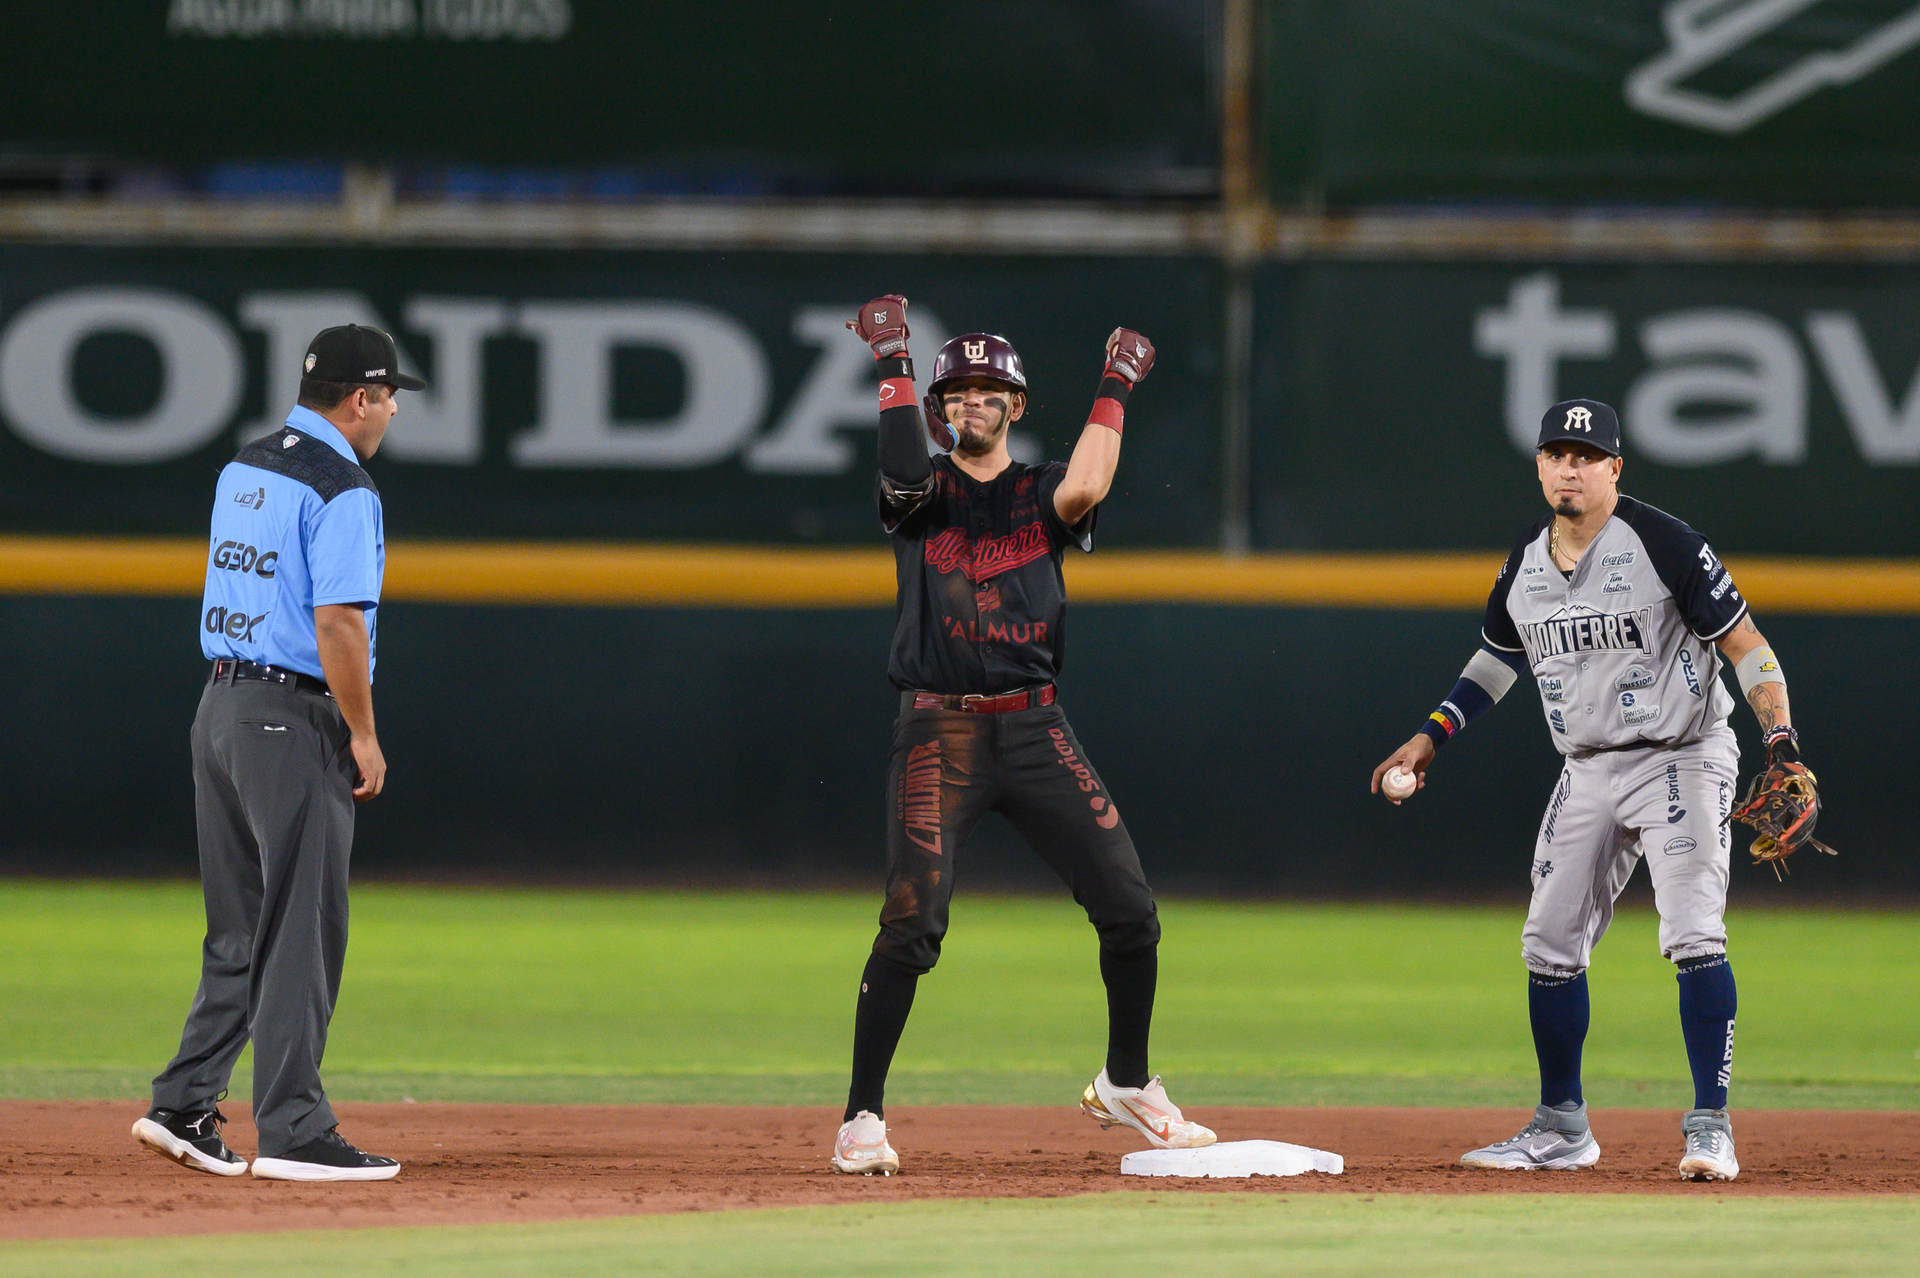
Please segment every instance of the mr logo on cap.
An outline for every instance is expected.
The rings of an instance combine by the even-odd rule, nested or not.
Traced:
[[[1621,456],[1619,421],[1613,408],[1598,401],[1577,398],[1554,405],[1544,414],[1536,448],[1543,448],[1551,443],[1569,440],[1587,444],[1615,457]]]
[[[372,327],[351,324],[323,329],[311,342],[303,366],[305,376],[326,382],[386,384],[396,389],[418,391],[426,388],[425,380],[399,372],[397,350],[391,334]]]

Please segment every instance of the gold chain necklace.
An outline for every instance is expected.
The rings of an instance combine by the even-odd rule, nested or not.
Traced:
[[[1550,558],[1558,570],[1560,562],[1560,556],[1558,532],[1558,521],[1556,517],[1550,524],[1549,533],[1549,546]]]

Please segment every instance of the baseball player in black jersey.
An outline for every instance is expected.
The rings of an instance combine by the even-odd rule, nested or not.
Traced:
[[[1001,337],[976,332],[955,338],[939,351],[924,406],[916,404],[903,297],[887,296],[866,304],[850,327],[868,342],[881,366],[878,507],[898,564],[897,624],[888,675],[901,696],[888,776],[888,881],[878,937],[865,967],[857,1006],[851,1092],[831,1161],[839,1172],[892,1174],[899,1166],[883,1120],[885,1080],[921,975],[934,968],[945,935],[957,847],[986,810],[1001,811],[1066,883],[1098,932],[1110,1016],[1107,1064],[1085,1091],[1081,1107],[1106,1127],[1123,1123],[1163,1149],[1210,1146],[1215,1133],[1182,1117],[1148,1067],[1148,1039],[1157,974],[1158,912],[1123,820],[1057,704],[1054,682],[1064,654],[1065,596],[1061,560],[1069,544],[1091,552],[1098,509],[1117,467],[1126,397],[1154,362],[1153,346],[1129,329],[1113,332],[1094,408],[1068,463],[1018,464],[1007,453],[1007,430],[1026,413],[1026,378],[1015,350]],[[945,454],[929,459],[927,435]]]
[[[1398,802],[1418,790],[1439,746],[1526,677],[1536,681],[1549,736],[1565,760],[1534,846],[1532,899],[1522,940],[1542,1096],[1533,1118],[1515,1137],[1466,1153],[1464,1165],[1494,1169],[1576,1169],[1594,1165],[1601,1153],[1588,1122],[1579,1069],[1590,1016],[1585,969],[1612,916],[1614,902],[1642,859],[1647,864],[1660,917],[1659,946],[1677,970],[1681,1027],[1695,1089],[1695,1107],[1683,1116],[1680,1175],[1693,1180],[1733,1180],[1739,1172],[1727,1104],[1737,1000],[1724,920],[1729,873],[1729,817],[1739,761],[1721,669],[1729,667],[1757,718],[1772,764],[1800,761],[1781,668],[1729,573],[1701,534],[1670,515],[1618,492],[1621,431],[1612,407],[1581,398],[1548,409],[1538,438],[1538,474],[1552,513],[1533,522],[1514,546],[1489,596],[1481,646],[1446,699],[1415,736],[1374,770],[1373,787]]]

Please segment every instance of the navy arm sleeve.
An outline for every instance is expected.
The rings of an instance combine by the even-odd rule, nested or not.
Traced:
[[[1702,535],[1677,518],[1644,503],[1622,495],[1615,513],[1638,534],[1660,579],[1674,597],[1682,619],[1695,636],[1710,643],[1723,637],[1747,614],[1748,607],[1727,570]]]

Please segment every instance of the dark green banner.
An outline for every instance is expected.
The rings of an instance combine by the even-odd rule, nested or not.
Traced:
[[[1273,0],[1268,9],[1265,119],[1271,189],[1281,203],[1536,197],[1590,204],[1649,199],[1709,200],[1778,205],[1910,205],[1920,198],[1920,131],[1914,127],[1914,104],[1920,100],[1920,10],[1908,0],[1317,0]]]
[[[947,336],[977,329],[1006,334],[1024,356],[1032,403],[1013,440],[1016,456],[1064,458],[1087,418],[1111,329],[1126,324],[1157,342],[1160,362],[1130,404],[1127,451],[1101,530],[1116,544],[1210,544],[1218,537],[1220,280],[1209,260],[306,249],[301,250],[0,248],[0,531],[200,533],[216,474],[242,439],[277,425],[296,399],[301,356],[319,328],[352,321],[394,329],[406,368],[430,378],[429,393],[409,395],[371,470],[384,491],[391,536],[871,542],[878,535],[873,503],[877,385],[869,352],[842,324],[867,297],[897,290],[912,299],[913,348],[924,374]]]
[[[1559,398],[1590,397],[1615,405],[1622,419],[1626,465],[1621,488],[1689,521],[1725,549],[1745,553],[1882,556],[1920,555],[1920,269],[1909,267],[1315,263],[1266,269],[1257,282],[1254,428],[1256,545],[1304,548],[1504,548],[1544,506],[1531,455],[1541,415]]]
[[[638,165],[660,170],[635,192],[608,174],[606,194],[670,193],[675,173],[699,190],[957,190],[1020,183],[1128,193],[1201,193],[1216,188],[1218,134],[1209,91],[1208,7],[1151,0],[1041,0],[968,7],[918,0],[713,0],[700,4],[619,3],[614,0],[103,0],[85,4],[30,4],[10,8],[0,93],[0,147],[22,153],[84,154],[165,166],[248,160],[583,168]]]

